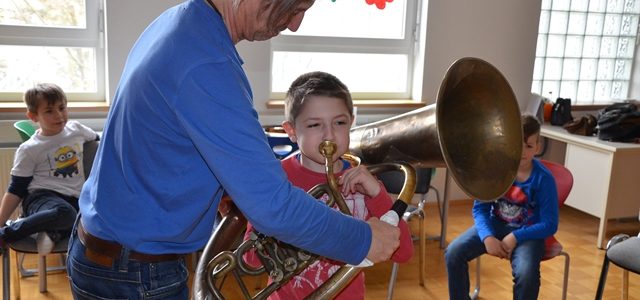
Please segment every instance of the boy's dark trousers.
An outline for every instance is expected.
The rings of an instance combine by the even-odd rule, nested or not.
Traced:
[[[55,243],[68,236],[69,236],[77,214],[78,208],[78,201],[76,197],[67,196],[51,190],[42,189],[38,189],[30,192],[22,201],[23,217],[7,226],[0,228],[0,238],[6,242],[13,242],[39,232],[45,231]]]

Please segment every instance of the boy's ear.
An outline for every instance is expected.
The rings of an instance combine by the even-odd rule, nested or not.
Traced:
[[[34,113],[30,111],[27,111],[26,114],[27,118],[28,118],[35,123],[37,123],[38,122],[37,113]]]
[[[537,155],[541,153],[542,147],[542,138],[538,132],[538,135],[536,141],[536,145],[535,154]]]
[[[297,137],[296,135],[294,126],[288,121],[283,121],[282,124],[283,129],[284,129],[287,134],[289,138],[293,143],[297,143]]]

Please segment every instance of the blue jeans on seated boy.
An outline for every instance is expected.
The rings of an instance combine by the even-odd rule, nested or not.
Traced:
[[[445,259],[448,272],[448,280],[450,299],[470,299],[469,292],[470,288],[468,262],[487,252],[484,244],[480,239],[475,226],[469,229],[458,237],[449,245],[445,251]],[[518,243],[511,255],[512,274],[514,279],[513,295],[513,299],[537,299],[540,285],[540,263],[544,253],[544,239],[536,239]],[[502,221],[493,220],[492,224],[497,238],[501,240],[512,231],[516,228],[506,226]]]
[[[54,191],[43,189],[39,189],[31,192],[22,200],[23,217],[0,229],[0,239],[9,243],[19,240],[38,232],[46,232],[48,237],[54,242],[58,242],[69,235],[77,214],[78,208],[78,202],[76,198],[63,195]]]
[[[67,271],[69,275],[73,279],[70,283],[73,296],[75,300],[88,299],[106,299],[94,296],[100,295],[109,299],[167,299],[184,300],[189,298],[188,273],[184,258],[159,262],[142,262],[129,258],[130,250],[123,248],[119,257],[113,260],[110,266],[106,266],[96,263],[87,257],[87,248],[79,241],[77,229],[77,224],[71,236],[67,261]],[[97,287],[92,283],[97,281],[104,283]]]

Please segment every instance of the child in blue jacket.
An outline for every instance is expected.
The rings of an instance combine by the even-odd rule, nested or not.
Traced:
[[[534,157],[540,148],[540,123],[535,117],[526,114],[522,117],[523,125],[523,151],[516,178],[510,189],[496,201],[490,202],[474,201],[473,216],[475,225],[455,239],[448,247],[445,252],[450,299],[469,299],[469,285],[468,262],[485,253],[504,259],[510,260],[514,277],[513,299],[537,299],[540,285],[540,263],[545,251],[545,238],[554,234],[558,226],[558,202],[555,181],[548,169]]]

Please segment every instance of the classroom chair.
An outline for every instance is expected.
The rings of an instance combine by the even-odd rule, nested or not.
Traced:
[[[23,142],[29,139],[35,132],[37,128],[36,127],[30,120],[19,120],[21,121],[16,121],[13,125],[14,127],[17,131],[21,138]]]
[[[605,284],[609,266],[609,262],[612,262],[619,267],[623,269],[621,299],[625,300],[628,299],[629,275],[629,271],[640,274],[640,260],[638,259],[640,256],[640,233],[635,238],[625,234],[618,234],[611,239],[608,243],[600,276],[595,300],[602,299]]]
[[[419,220],[419,232],[417,238],[419,245],[419,284],[424,287],[424,264],[426,252],[425,240],[427,239],[424,228],[425,218],[424,208],[429,190],[434,190],[438,204],[440,208],[440,198],[438,190],[430,184],[434,169],[430,168],[416,168],[416,188],[415,193],[422,196],[417,204],[410,204],[402,218],[407,222],[414,217],[417,216]],[[383,183],[388,193],[395,194],[399,194],[402,188],[404,181],[404,176],[402,172],[398,171],[388,171],[376,175]],[[392,299],[395,284],[399,267],[399,263],[393,263],[389,284],[388,293],[388,299]],[[440,215],[441,224],[443,220],[441,213]],[[441,236],[434,238],[441,238],[445,235],[441,234]],[[440,228],[444,229],[444,225]]]
[[[3,271],[3,299],[7,300],[11,299],[11,295],[10,286],[13,286],[13,291],[16,300],[20,298],[20,277],[39,276],[39,290],[42,294],[47,291],[47,272],[66,271],[65,262],[69,239],[68,237],[56,243],[49,253],[42,253],[42,246],[38,244],[38,237],[45,232],[41,232],[34,236],[27,237],[18,241],[8,243],[6,248],[2,249]],[[83,161],[85,177],[89,176],[91,168],[99,142],[95,141],[90,141],[83,144]],[[25,254],[38,254],[37,269],[27,269],[23,265]],[[62,264],[58,266],[48,267],[46,261],[47,255],[51,253],[60,254]],[[11,252],[16,253],[16,269],[11,270],[10,263]]]
[[[290,140],[286,133],[276,132],[272,132],[266,131],[265,133],[267,136],[268,142],[277,159],[281,159],[285,158],[294,152],[298,150],[298,145]]]

